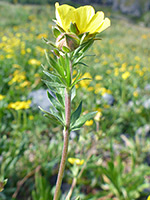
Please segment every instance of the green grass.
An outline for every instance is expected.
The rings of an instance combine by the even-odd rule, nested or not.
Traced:
[[[79,141],[77,138],[71,141],[69,153],[69,157],[76,157],[87,160],[90,150],[93,146],[93,155],[89,160],[83,175],[80,179],[74,192],[74,196],[80,195],[82,199],[95,200],[103,196],[109,199],[117,198],[120,200],[145,199],[148,194],[143,192],[144,184],[150,183],[149,176],[149,167],[145,161],[149,154],[150,139],[143,132],[141,136],[136,135],[137,129],[146,125],[150,124],[149,109],[144,108],[143,103],[145,100],[150,98],[150,91],[144,89],[146,85],[150,83],[149,76],[150,78],[150,29],[138,26],[123,16],[108,9],[103,8],[106,16],[110,18],[112,23],[111,27],[106,31],[100,34],[102,40],[95,42],[91,49],[86,54],[95,56],[86,57],[84,61],[90,67],[82,67],[83,74],[88,72],[92,78],[92,81],[79,84],[77,91],[77,102],[83,99],[83,111],[92,111],[99,110],[103,113],[99,123],[100,129],[96,131],[96,123],[93,119],[93,125],[89,126],[84,126],[79,133]],[[59,158],[60,158],[62,145],[62,127],[57,127],[42,116],[42,113],[36,108],[30,108],[26,110],[17,111],[7,108],[10,103],[18,101],[24,101],[28,100],[28,94],[32,91],[41,88],[47,88],[40,79],[45,78],[40,63],[44,64],[49,69],[44,53],[44,49],[51,49],[41,39],[42,35],[50,40],[54,41],[51,29],[55,14],[53,6],[13,5],[0,2],[0,13],[1,17],[0,24],[0,94],[5,96],[0,102],[0,154],[3,160],[0,163],[0,180],[8,177],[8,182],[4,190],[0,195],[0,199],[5,200],[13,199],[12,195],[16,190],[18,181],[21,180],[38,166],[42,167],[40,171],[45,180],[44,184],[51,182],[51,191],[52,195],[54,185],[51,180],[57,174]],[[35,186],[37,192],[39,183],[34,182],[34,172],[25,182],[20,189],[16,199],[30,200]],[[106,92],[111,93],[115,100],[114,105],[110,106],[103,100],[102,95]],[[65,173],[64,182],[70,184],[72,179],[71,174],[71,164],[67,163],[67,168]],[[129,72],[130,76],[125,80],[121,77],[125,72]],[[15,74],[18,74],[17,79],[12,83]],[[101,80],[96,80],[97,75],[102,76]],[[27,86],[21,85],[27,80]],[[97,5],[96,10],[102,10]],[[133,107],[128,105],[132,101]],[[116,171],[115,167],[116,163],[118,167]],[[24,75],[23,79],[19,78]],[[73,107],[78,103],[74,103]]]

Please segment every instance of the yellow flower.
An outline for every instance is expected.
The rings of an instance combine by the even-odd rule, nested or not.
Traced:
[[[5,97],[5,96],[0,94],[0,101],[4,99]]]
[[[133,94],[134,97],[138,97],[138,92],[136,91],[134,91]]]
[[[128,71],[122,74],[122,77],[125,81],[130,75],[130,73]]]
[[[78,8],[77,9],[73,7],[66,4],[60,6],[58,2],[55,4],[56,12],[56,23],[60,26],[67,32],[69,32],[69,30],[71,22],[76,25],[79,32],[79,34],[86,33],[84,32],[88,32],[91,34],[99,33],[101,32],[110,26],[110,20],[107,18],[104,19],[104,14],[102,11],[98,11],[95,15],[95,11],[93,7],[91,6],[82,6]]]
[[[95,78],[95,80],[102,80],[104,78],[102,76],[98,75],[96,75]]]
[[[68,158],[68,162],[72,164],[83,165],[84,161],[83,159],[81,160],[77,158]]]
[[[29,115],[29,120],[33,120],[34,118],[34,116],[33,115]]]
[[[93,120],[89,120],[85,122],[85,125],[88,126],[92,126],[93,124]]]
[[[147,199],[148,200],[150,200],[150,194]]]
[[[48,37],[46,33],[42,33],[38,35],[37,38],[40,39],[44,37],[45,38],[47,38]]]
[[[31,59],[27,62],[31,65],[40,65],[42,63],[38,60],[34,59]]]
[[[87,88],[89,85],[91,81],[90,79],[92,79],[92,75],[91,77],[90,73],[86,72],[81,78],[90,78],[87,80],[82,80],[81,79],[80,84],[82,88]]]
[[[31,101],[32,100],[27,100],[29,101],[19,101],[12,103],[9,104],[8,107],[10,109],[18,110],[27,109],[30,107]]]
[[[98,111],[95,117],[93,118],[97,121],[100,121],[100,119],[102,116],[102,112]]]

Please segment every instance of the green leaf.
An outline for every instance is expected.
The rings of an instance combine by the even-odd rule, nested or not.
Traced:
[[[94,117],[97,112],[96,110],[96,112],[92,112],[84,115],[79,118],[75,123],[72,127],[71,125],[71,130],[75,130],[81,128],[79,127],[83,126],[86,121]]]
[[[48,56],[47,52],[45,51],[46,58],[50,66],[64,79],[65,79],[64,72],[64,68],[63,70],[62,66],[59,65],[52,57]]]
[[[73,101],[74,97],[75,99],[76,93],[76,89],[74,85],[71,89],[72,90],[71,95],[71,101]]]
[[[50,120],[51,121],[56,124],[60,124],[64,126],[65,126],[65,125],[62,119],[58,116],[57,116],[56,112],[55,115],[53,112],[53,114],[46,111],[39,106],[39,109],[43,112],[45,113],[44,116],[49,118]]]
[[[47,38],[42,37],[43,41],[47,43],[45,44],[49,44],[53,47],[56,48],[56,46],[53,42],[46,39]]]
[[[79,195],[75,200],[80,200],[80,199]]]
[[[79,79],[81,74],[79,70],[78,71],[78,72],[74,81],[71,86],[72,87],[76,84]]]
[[[82,109],[82,100],[81,102],[75,111],[72,113],[71,118],[71,125],[73,125],[80,116]]]
[[[55,88],[59,87],[63,88],[66,87],[62,84],[60,84],[56,82],[52,82],[45,80],[42,79],[42,81],[46,84],[48,88],[57,87]]]
[[[76,79],[72,85],[74,86],[74,85],[83,80],[92,80],[89,78],[83,78],[79,79]]]
[[[68,55],[66,53],[65,58],[65,66],[67,78],[66,82],[68,83],[68,87],[70,87],[71,81],[71,76],[70,67],[70,63]]]
[[[6,180],[0,181],[0,191],[1,193],[4,189],[4,185],[5,186],[8,180],[9,179],[4,179]]]
[[[64,106],[63,108],[62,104],[61,104],[56,100],[58,99],[55,99],[47,90],[48,97],[54,108],[55,108],[59,111],[61,111],[63,109],[64,111]]]
[[[49,77],[49,78],[55,82],[55,81],[58,82],[59,82],[59,76],[57,74],[48,72],[44,70],[43,73]]]
[[[83,65],[87,67],[90,67],[88,65],[82,62],[77,62],[79,63],[75,63],[74,66],[77,65]]]
[[[83,53],[88,50],[93,43],[95,41],[92,39],[88,41],[88,42],[82,50]]]

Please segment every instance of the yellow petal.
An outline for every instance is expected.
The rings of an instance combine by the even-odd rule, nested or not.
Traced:
[[[99,27],[100,26],[102,21],[103,21],[104,17],[104,13],[102,11],[98,11],[92,18],[88,24],[87,25],[85,32],[90,32],[91,34],[96,32],[96,31]]]
[[[99,33],[101,32],[110,26],[110,19],[109,18],[105,18],[102,22],[98,29],[95,31]]]
[[[85,29],[87,25],[90,21],[93,16],[94,16],[95,12],[94,8],[91,6],[82,6],[78,8],[74,11],[75,17],[75,21],[78,29],[80,33],[84,33],[85,31]]]
[[[71,21],[73,24],[75,20],[73,10],[74,12],[75,8],[66,4],[59,6],[59,5],[58,1],[55,5],[56,11],[56,19],[58,24],[66,31],[69,29]]]

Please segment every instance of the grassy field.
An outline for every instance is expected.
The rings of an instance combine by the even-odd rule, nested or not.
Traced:
[[[85,165],[77,166],[67,163],[62,190],[63,196],[63,200],[71,184],[74,171],[84,169],[82,176],[79,178],[77,186],[74,191],[73,198],[79,195],[81,199],[90,200],[136,200],[134,199],[144,200],[150,193],[150,161],[149,157],[150,137],[150,38],[150,29],[138,26],[123,16],[108,9],[104,8],[105,15],[111,19],[112,23],[111,27],[106,31],[100,35],[102,41],[96,41],[93,46],[89,49],[87,54],[92,56],[86,57],[84,61],[89,67],[82,67],[83,76],[92,78],[92,81],[81,81],[77,88],[77,101],[73,106],[83,98],[83,112],[92,111],[96,110],[101,112],[101,118],[98,122],[94,119],[87,122],[79,132],[72,133],[70,140],[69,157],[84,159]],[[50,50],[42,40],[43,37],[54,41],[51,30],[55,14],[53,5],[42,6],[34,5],[13,5],[0,2],[0,139],[0,184],[6,179],[9,179],[4,189],[0,194],[0,200],[51,200],[54,192],[54,188],[62,146],[62,127],[57,127],[44,118],[37,105],[33,106],[33,99],[29,97],[31,92],[47,88],[41,80],[45,78],[42,70],[41,63],[49,67],[45,58],[44,49]],[[17,108],[17,104],[13,104],[22,101],[21,108]],[[96,10],[104,9],[96,5]]]

